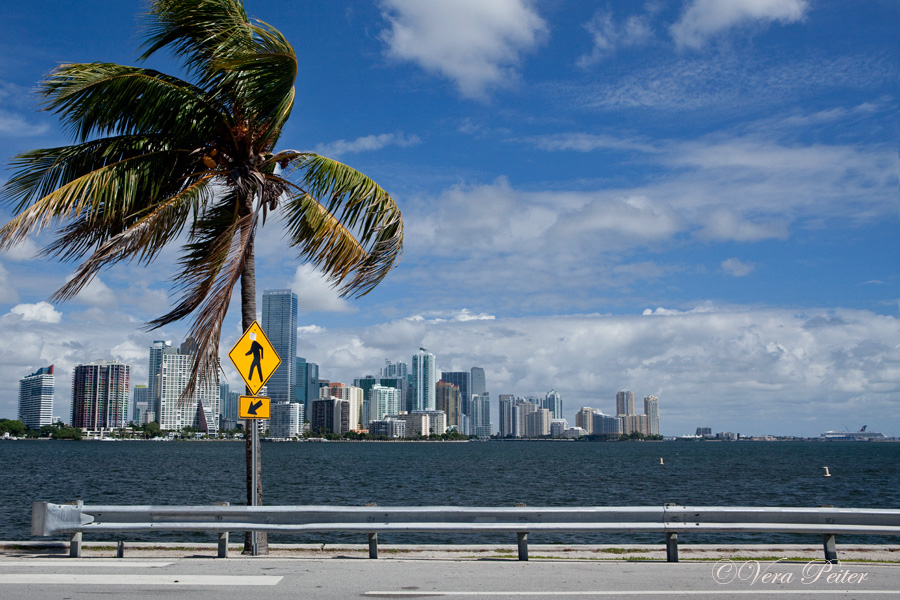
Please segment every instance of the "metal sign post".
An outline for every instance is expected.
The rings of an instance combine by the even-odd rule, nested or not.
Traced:
[[[241,396],[239,400],[239,417],[250,423],[251,463],[251,506],[257,506],[259,478],[258,468],[259,444],[258,419],[270,419],[270,399],[256,396],[281,363],[280,358],[258,323],[254,321],[241,337],[229,353],[229,357],[247,386],[250,396]],[[251,529],[251,556],[258,556],[258,532]]]

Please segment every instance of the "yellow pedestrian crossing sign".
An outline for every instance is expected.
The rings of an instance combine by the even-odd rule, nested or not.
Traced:
[[[228,355],[238,371],[251,393],[255,396],[281,364],[281,360],[256,320],[254,321],[237,342]]]
[[[239,412],[238,417],[241,419],[270,419],[270,398],[258,396],[242,396],[239,397]]]

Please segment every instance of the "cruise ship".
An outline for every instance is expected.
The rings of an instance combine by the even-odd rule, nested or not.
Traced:
[[[867,425],[864,425],[858,432],[836,431],[826,431],[819,436],[826,441],[868,441],[886,439],[885,435],[879,432],[867,431]]]

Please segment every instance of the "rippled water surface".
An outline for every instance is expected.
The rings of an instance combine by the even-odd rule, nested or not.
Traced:
[[[400,505],[506,506],[524,502],[530,506],[649,505],[669,503],[704,505],[883,507],[900,509],[900,443],[711,443],[689,442],[633,443],[475,442],[467,443],[279,443],[262,445],[265,504]],[[0,487],[0,539],[29,539],[31,502],[38,500],[61,502],[82,499],[87,504],[244,504],[246,496],[243,442],[109,442],[16,441],[0,443],[3,483]],[[531,536],[533,543],[573,542],[656,542],[661,535],[548,534]],[[382,542],[476,543],[512,542],[503,536],[381,534]],[[700,536],[683,536],[685,542],[819,542],[815,538],[768,534]],[[321,533],[272,536],[272,542],[364,542],[357,536]],[[121,539],[157,541],[188,538],[212,542],[212,534],[125,533]],[[851,539],[871,543],[899,541],[878,536]],[[829,467],[832,477],[824,478],[824,465]]]

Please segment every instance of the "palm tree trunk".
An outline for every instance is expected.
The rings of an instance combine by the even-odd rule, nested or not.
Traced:
[[[247,255],[241,276],[242,331],[246,331],[256,319],[255,263],[254,242],[254,232],[251,226],[247,225],[241,230],[242,242],[249,236]],[[261,467],[261,447],[258,447],[256,455],[257,484],[254,492],[252,482],[253,456],[252,435],[247,435],[249,428],[256,426],[256,420],[246,420],[245,433],[246,486],[248,506],[253,504],[253,494],[256,494],[257,505],[263,505]],[[267,536],[266,532],[257,532],[257,550],[260,555],[268,555]],[[252,552],[252,532],[246,532],[243,553],[248,554]],[[252,210],[252,197],[241,203],[240,213],[247,214]],[[249,395],[251,390],[246,389],[245,393]]]

